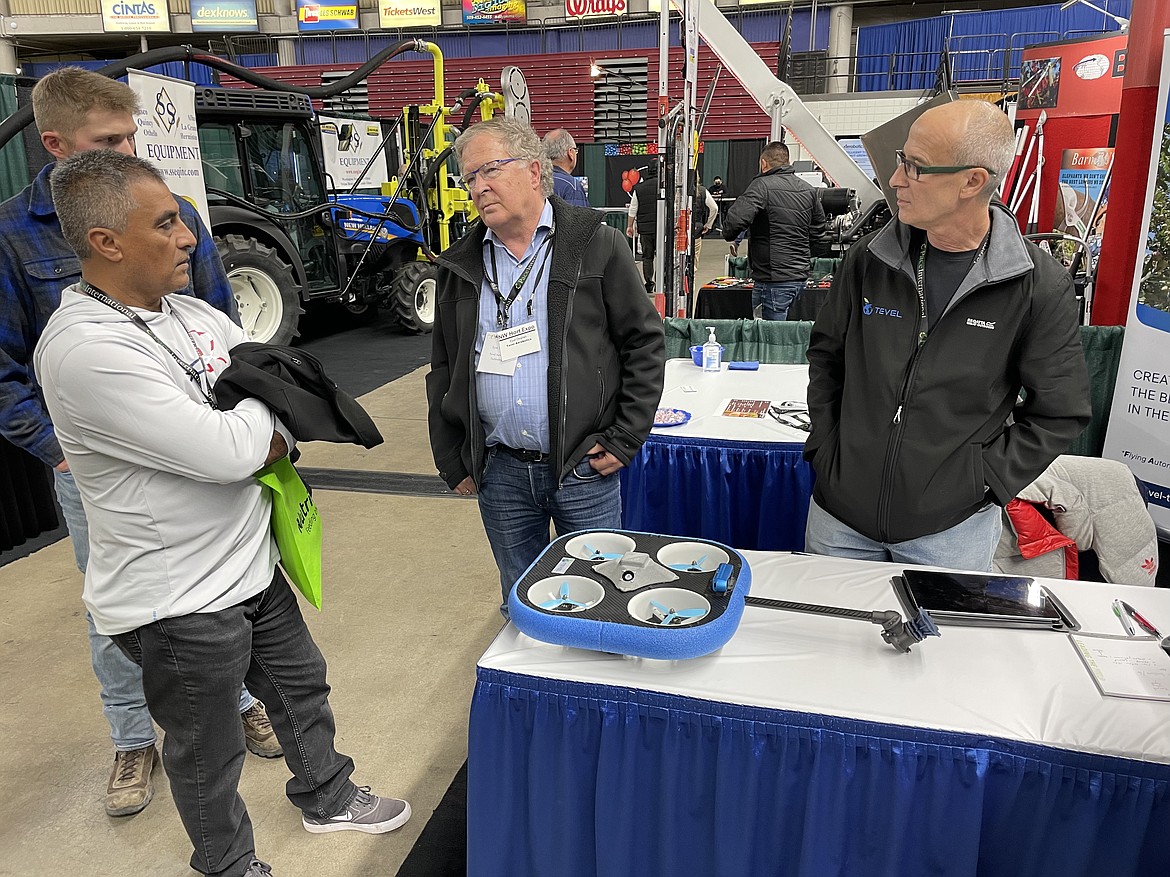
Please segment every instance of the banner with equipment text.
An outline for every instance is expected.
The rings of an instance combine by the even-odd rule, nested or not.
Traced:
[[[1170,34],[1164,40],[1157,116],[1140,246],[1120,362],[1103,456],[1124,462],[1147,486],[1150,499],[1149,510],[1162,537],[1170,536],[1170,352]]]
[[[207,226],[211,225],[207,201],[195,113],[195,88],[189,82],[143,71],[131,70],[127,72],[127,84],[137,94],[141,108],[134,118],[139,129],[135,140],[136,154],[158,167],[171,191],[194,206]]]
[[[326,171],[331,178],[330,189],[335,192],[345,192],[360,180],[360,189],[370,188],[380,191],[383,184],[389,180],[385,151],[380,149],[383,137],[381,126],[377,121],[345,119],[319,115],[317,119],[321,135],[322,152]]]

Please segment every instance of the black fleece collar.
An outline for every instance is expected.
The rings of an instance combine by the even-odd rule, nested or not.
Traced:
[[[586,245],[601,224],[601,214],[596,210],[569,205],[558,197],[549,195],[548,200],[552,204],[557,233],[553,261],[550,271],[550,285],[557,281],[568,283],[575,281],[576,268]],[[477,220],[463,237],[439,256],[438,263],[479,287],[484,277],[482,244],[487,230],[481,219]]]

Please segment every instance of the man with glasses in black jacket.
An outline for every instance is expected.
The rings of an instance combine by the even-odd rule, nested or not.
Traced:
[[[1061,265],[1022,238],[1014,216],[992,197],[1015,152],[1012,125],[1000,110],[985,101],[960,101],[926,111],[912,126],[890,182],[897,194],[898,218],[850,249],[810,335],[808,405],[813,426],[804,453],[818,474],[806,530],[806,547],[811,553],[988,571],[1001,528],[1000,508],[1037,477],[1074,440],[1091,418],[1087,372],[1080,344],[1077,307],[1070,277]]]

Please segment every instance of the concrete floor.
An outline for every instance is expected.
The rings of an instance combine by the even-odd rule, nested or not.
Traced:
[[[395,874],[466,756],[466,724],[477,659],[500,627],[498,578],[473,499],[425,498],[318,490],[316,496],[324,523],[325,608],[319,614],[302,602],[305,617],[328,662],[339,748],[357,761],[356,782],[409,800],[415,815],[404,828],[383,837],[350,833],[309,835],[282,791],[289,774],[282,760],[267,761],[248,755],[240,789],[255,827],[258,855],[273,865],[276,877],[351,877]],[[68,540],[0,568],[0,789],[0,875],[18,877],[53,873],[117,877],[142,874],[187,877],[190,848],[171,800],[164,771],[156,771],[156,799],[138,816],[107,818],[101,805],[113,755],[89,658],[80,592],[82,584]],[[424,367],[360,398],[387,440],[374,449],[316,443],[302,446],[304,467],[435,474],[426,435]],[[715,239],[704,246],[698,277],[721,275],[724,246]]]

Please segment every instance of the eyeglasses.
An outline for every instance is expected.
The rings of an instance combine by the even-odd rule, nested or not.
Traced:
[[[921,165],[907,158],[901,149],[895,151],[897,159],[908,179],[918,181],[922,175],[943,174],[952,174],[974,169],[983,169],[993,176],[997,173],[992,169],[976,165],[948,166],[935,166]]]
[[[505,165],[521,159],[515,158],[505,158],[486,162],[473,171],[458,178],[459,185],[470,190],[477,176],[489,181],[493,180],[499,177]]]

